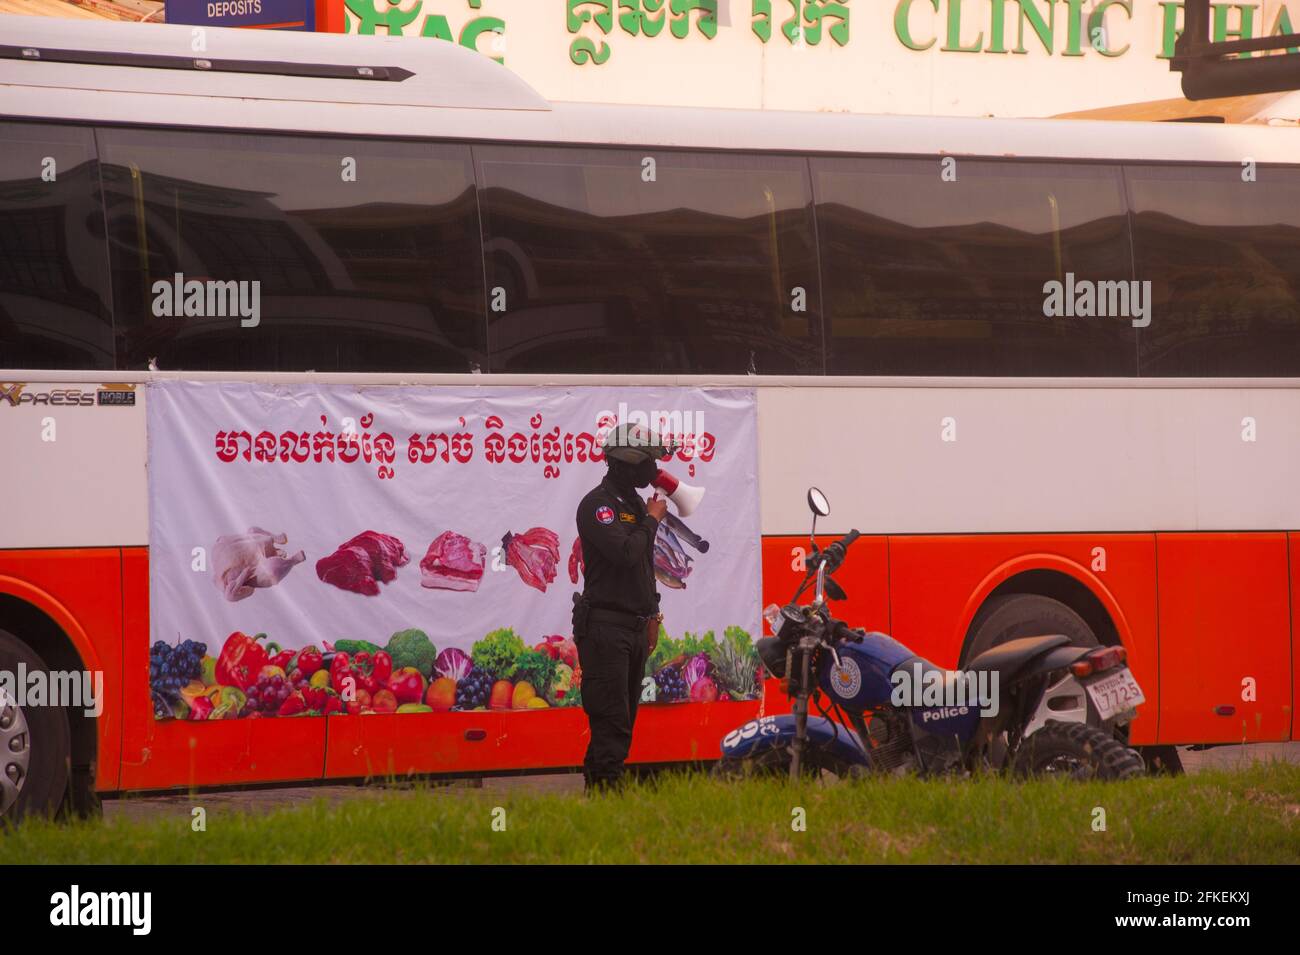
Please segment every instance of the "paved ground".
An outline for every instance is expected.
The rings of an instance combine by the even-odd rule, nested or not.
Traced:
[[[1225,746],[1197,752],[1185,747],[1180,748],[1180,755],[1185,770],[1190,774],[1204,768],[1229,769],[1241,768],[1257,761],[1275,760],[1300,763],[1300,743],[1263,743],[1246,746]]]
[[[209,812],[230,809],[258,811],[325,799],[334,802],[350,799],[371,798],[391,791],[381,786],[316,786],[312,787],[290,787],[236,792],[204,793],[192,800],[188,794],[146,797],[129,797],[104,802],[104,818],[151,818],[161,813],[188,816],[192,805],[201,803]],[[1180,752],[1185,771],[1193,773],[1209,768],[1231,769],[1247,766],[1252,762],[1276,759],[1300,763],[1300,742],[1220,747],[1199,752],[1181,747]],[[488,778],[480,781],[463,780],[451,782],[442,787],[450,795],[473,787],[488,792],[526,788],[537,791],[581,793],[583,780],[579,773]]]
[[[193,805],[202,805],[210,812],[232,809],[259,811],[311,802],[317,799],[338,802],[350,799],[372,798],[395,791],[401,791],[401,787],[342,785],[326,785],[223,792],[202,793],[192,798],[189,794],[139,797],[129,796],[104,802],[104,818],[152,818],[161,813],[188,816]],[[486,778],[482,780],[457,780],[438,786],[438,790],[453,794],[471,789],[505,792],[520,788],[538,791],[582,793],[583,779],[580,773]]]

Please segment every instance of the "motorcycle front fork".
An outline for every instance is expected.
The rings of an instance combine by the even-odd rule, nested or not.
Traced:
[[[793,744],[790,771],[791,781],[798,781],[806,745],[809,695],[808,687],[810,662],[808,653],[802,653],[801,658],[801,674],[798,691],[792,709],[796,719],[796,732]]]

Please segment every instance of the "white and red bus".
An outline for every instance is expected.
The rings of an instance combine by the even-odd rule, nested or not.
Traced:
[[[800,114],[548,103],[504,68],[451,44],[210,29],[196,54],[190,28],[0,18],[0,591],[0,660],[104,674],[104,709],[96,719],[71,710],[40,737],[12,705],[0,717],[0,780],[9,806],[25,784],[32,806],[117,792],[418,773],[475,774],[579,765],[586,722],[577,711],[509,725],[493,712],[296,720],[156,721],[149,703],[149,538],[145,413],[149,383],[165,378],[435,385],[737,384],[757,390],[763,603],[789,597],[806,537],[805,487],[818,484],[833,502],[828,532],[863,531],[843,573],[849,621],[887,632],[945,666],[1006,638],[1045,630],[1124,647],[1148,700],[1130,734],[1141,747],[1292,740],[1300,667],[1300,363],[1300,164],[1295,131],[1213,125]],[[770,685],[765,701],[646,708],[631,757],[646,764],[710,759],[724,731],[781,699]],[[150,280],[179,273],[262,283],[261,323],[164,321],[150,313]],[[1088,283],[1135,282],[1132,317],[1045,314],[1045,287],[1057,280],[1071,297]],[[368,175],[341,184],[340,157],[354,157]],[[41,441],[48,417],[57,417],[58,441]]]

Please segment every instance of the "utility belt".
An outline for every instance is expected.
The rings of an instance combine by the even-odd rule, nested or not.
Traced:
[[[573,631],[575,640],[585,637],[590,623],[607,623],[636,632],[645,632],[649,638],[652,630],[657,638],[659,623],[662,619],[662,614],[658,612],[647,615],[638,615],[629,612],[594,606],[582,594],[574,593],[573,598]]]
[[[589,612],[589,620],[598,623],[607,623],[633,630],[643,629],[648,621],[659,616],[655,614],[642,616],[626,612],[597,607],[592,607]]]

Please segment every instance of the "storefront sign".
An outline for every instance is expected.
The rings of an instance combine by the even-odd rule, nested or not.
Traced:
[[[1184,21],[1182,0],[894,0],[888,4],[855,0],[351,0],[331,0],[339,5],[335,28],[354,33],[438,38],[458,43],[505,63],[549,99],[636,104],[964,115],[1040,115],[1181,96],[1180,77],[1167,68]],[[1212,3],[1212,38],[1221,41],[1293,33],[1300,22],[1300,0],[1260,0],[1254,3]]]
[[[225,27],[282,26],[287,29],[313,30],[315,26],[315,0],[165,0],[165,22],[172,23]]]

